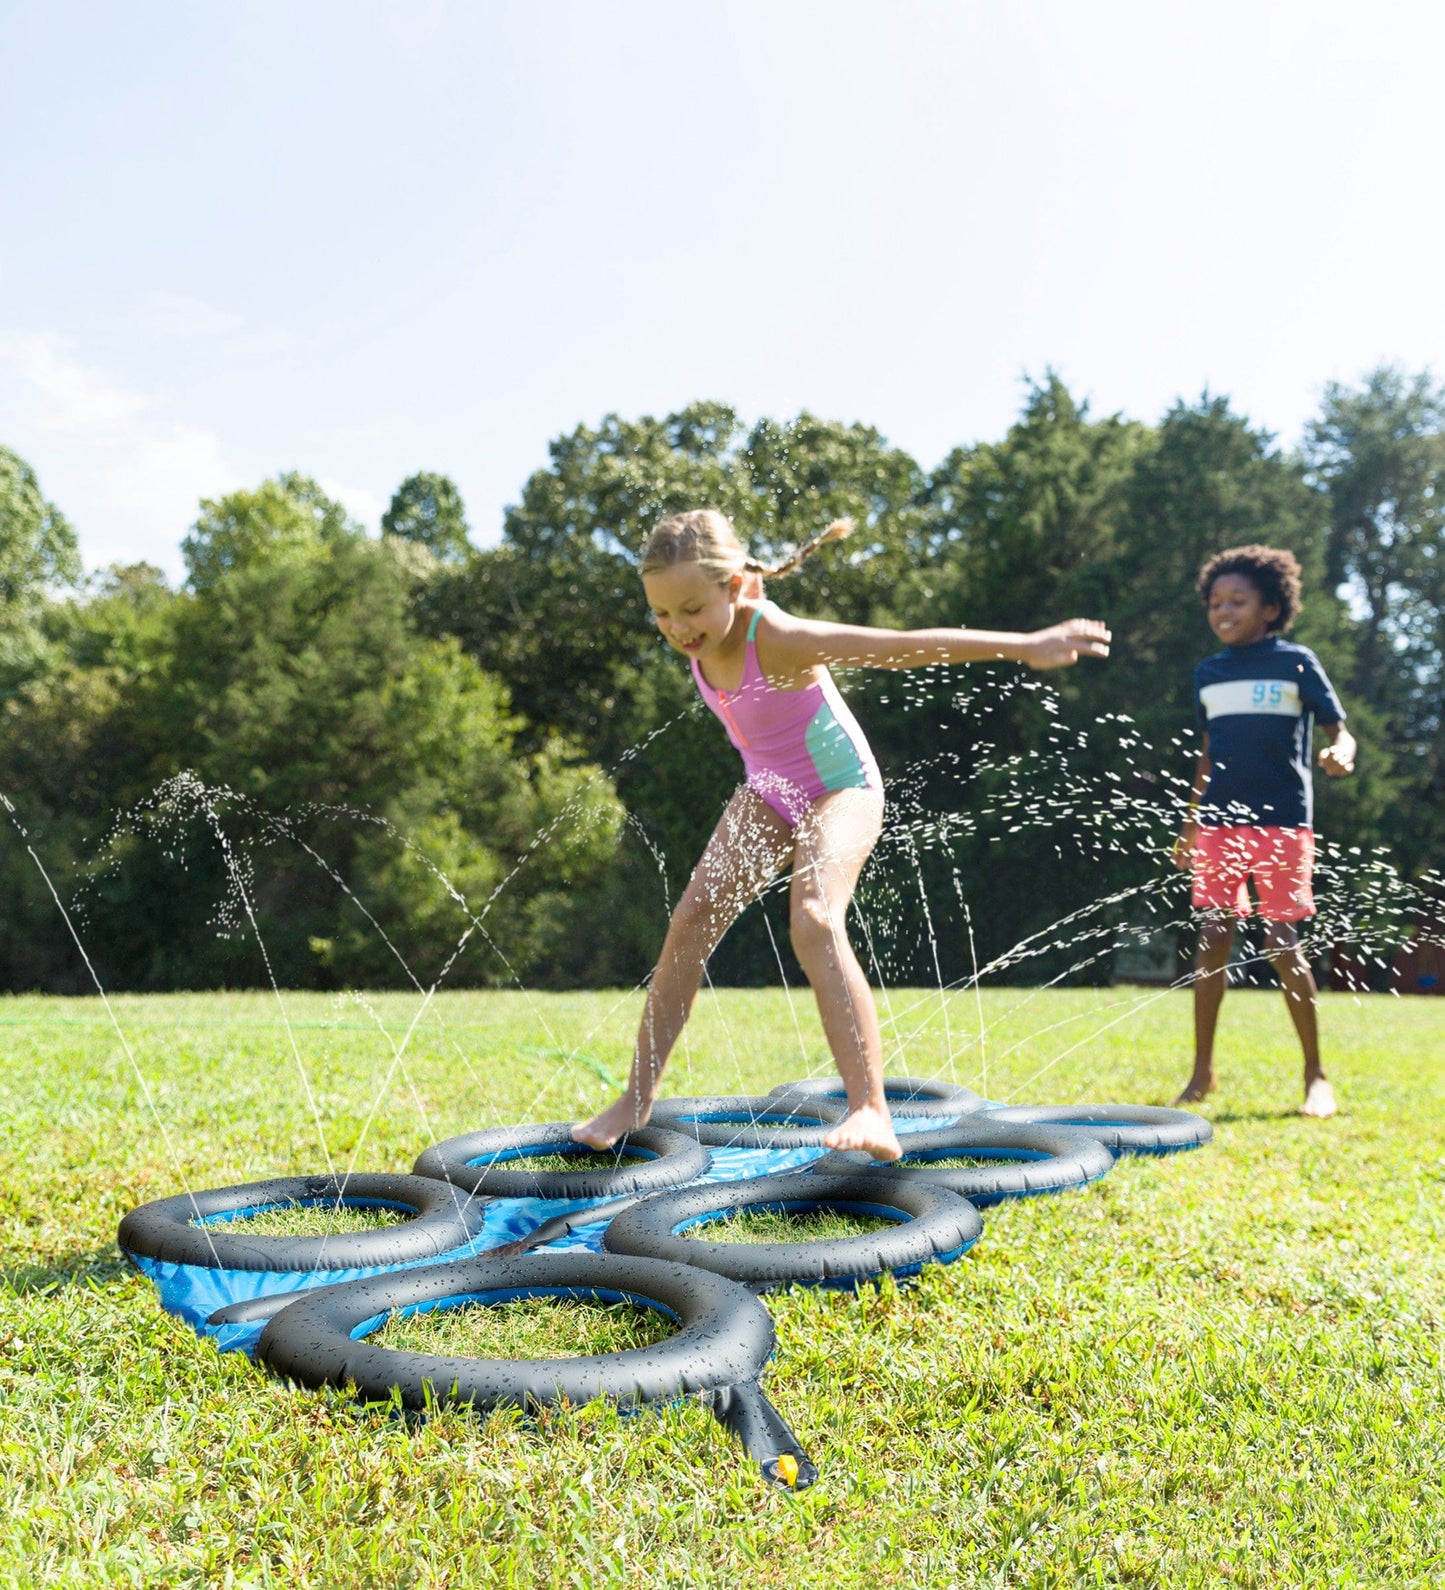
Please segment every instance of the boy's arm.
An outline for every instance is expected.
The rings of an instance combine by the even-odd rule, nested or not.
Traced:
[[[1320,725],[1328,744],[1321,749],[1318,761],[1320,766],[1327,776],[1340,777],[1350,774],[1354,769],[1357,743],[1342,722]]]
[[[1323,667],[1313,653],[1305,649],[1305,665],[1301,670],[1301,692],[1305,706],[1316,715],[1316,719],[1328,743],[1322,750],[1318,759],[1319,765],[1328,776],[1339,777],[1352,773],[1357,746],[1353,737],[1344,726],[1345,711]]]
[[[811,620],[771,611],[768,615],[764,665],[769,676],[786,675],[801,676],[818,666],[858,666],[889,669],[912,669],[932,664],[989,660],[1018,660],[1038,670],[1072,665],[1081,657],[1108,657],[1111,635],[1107,627],[1097,621],[1076,619],[1031,633],[949,629],[898,631]]]
[[[1197,836],[1198,826],[1196,813],[1209,779],[1212,768],[1207,729],[1203,735],[1202,747],[1198,761],[1189,805],[1181,831],[1172,850],[1172,859],[1175,865],[1182,870],[1188,870],[1192,864],[1192,857]]]

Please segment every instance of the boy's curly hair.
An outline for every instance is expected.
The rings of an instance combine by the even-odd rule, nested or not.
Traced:
[[[1224,550],[1211,558],[1203,565],[1198,576],[1197,589],[1207,606],[1214,581],[1222,575],[1237,574],[1244,576],[1256,587],[1266,605],[1278,605],[1278,617],[1269,624],[1269,633],[1284,633],[1299,614],[1301,603],[1301,567],[1293,552],[1256,543]]]

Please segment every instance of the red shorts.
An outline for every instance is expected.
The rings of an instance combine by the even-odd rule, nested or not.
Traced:
[[[1248,917],[1252,910],[1246,881],[1252,873],[1261,917],[1268,921],[1295,922],[1315,914],[1311,885],[1315,846],[1312,829],[1245,825],[1198,827],[1192,860],[1193,872],[1192,905],[1197,908],[1233,909],[1238,917]]]

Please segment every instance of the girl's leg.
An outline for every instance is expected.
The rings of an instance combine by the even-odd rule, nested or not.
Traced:
[[[624,1133],[647,1123],[662,1071],[691,1010],[708,958],[741,911],[754,900],[786,860],[794,839],[787,823],[746,785],[730,800],[673,914],[659,959],[653,973],[639,1031],[627,1090],[619,1100],[591,1120],[573,1127],[573,1138],[597,1149],[609,1148]]]
[[[855,789],[836,792],[817,801],[798,828],[791,888],[791,933],[793,948],[815,992],[824,1030],[847,1091],[850,1114],[824,1138],[830,1148],[864,1150],[875,1160],[895,1160],[901,1155],[883,1090],[881,1036],[871,989],[846,934],[846,914],[859,876],[881,832],[884,799],[875,791]]]
[[[1320,1060],[1316,1003],[1316,984],[1307,960],[1299,945],[1297,929],[1293,923],[1267,921],[1266,927],[1265,952],[1279,977],[1293,1023],[1303,1051],[1305,1099],[1302,1111],[1305,1115],[1325,1118],[1336,1114],[1337,1102]]]

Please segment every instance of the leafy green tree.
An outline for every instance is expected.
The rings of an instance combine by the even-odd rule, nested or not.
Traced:
[[[1396,746],[1396,763],[1411,789],[1411,798],[1393,800],[1394,811],[1385,820],[1392,841],[1411,866],[1438,865],[1445,846],[1445,643],[1445,389],[1426,375],[1385,367],[1373,371],[1357,389],[1333,382],[1326,390],[1321,412],[1308,431],[1305,455],[1314,478],[1328,494],[1330,529],[1327,556],[1329,578],[1345,587],[1361,618],[1350,691],[1380,716],[1383,740]]]
[[[0,788],[60,887],[68,894],[86,855],[130,790],[142,788],[151,753],[137,742],[130,705],[136,682],[165,655],[169,609],[176,599],[158,570],[140,565],[109,571],[93,579],[70,600],[43,608],[37,621],[45,643],[46,667],[33,672],[0,706]],[[43,880],[13,826],[0,822],[0,988],[85,992],[92,988]]]
[[[1025,631],[1072,616],[1112,617],[1112,599],[1132,473],[1150,438],[1146,428],[1111,414],[1096,420],[1056,374],[1030,385],[1020,417],[1001,441],[954,449],[927,479],[923,554],[898,588],[897,622],[915,626],[936,624]],[[990,842],[1000,831],[988,812],[1005,800],[1046,809],[1065,803],[1059,787],[1070,781],[1042,770],[1054,742],[1055,720],[1040,709],[1032,680],[1010,665],[976,665],[906,685],[887,675],[870,676],[861,689],[863,713],[883,763],[903,780],[895,808],[912,804],[925,895],[941,905],[962,891],[974,928],[973,945],[960,930],[938,937],[939,966],[946,979],[968,975],[975,948],[980,964],[1106,888],[1107,867],[1075,846],[1059,851],[1059,833],[1022,819],[1006,845]],[[887,913],[900,943],[914,946],[912,957],[892,975],[931,979],[933,947],[917,886],[898,888]],[[1047,684],[1067,702],[1071,720],[1089,721],[1086,703],[1099,682],[1083,667],[1052,677]],[[1096,775],[1103,753],[1071,748],[1071,778]],[[912,858],[904,853],[895,864],[906,874]],[[960,691],[970,700],[965,712],[956,703]]]
[[[43,645],[35,621],[48,591],[74,583],[80,578],[81,566],[75,532],[61,511],[43,497],[34,470],[12,450],[0,445],[0,698],[39,667]]]
[[[6,702],[0,722],[0,788],[23,787],[26,819],[48,855],[90,876],[78,906],[105,980],[123,988],[263,983],[269,971],[250,930],[253,912],[277,977],[291,987],[398,982],[403,960],[424,983],[438,974],[471,929],[451,983],[565,983],[586,973],[591,948],[576,924],[614,850],[622,817],[610,784],[555,734],[522,753],[506,687],[463,655],[454,639],[421,636],[412,621],[414,573],[407,543],[391,536],[375,542],[328,517],[325,503],[299,498],[309,535],[298,526],[297,496],[286,484],[207,505],[208,550],[225,541],[225,556],[196,559],[196,589],[170,593],[143,570],[118,571],[100,591],[51,615],[65,662]],[[11,984],[62,983],[75,972],[53,911],[10,846],[4,874],[22,884],[1,976]]]
[[[1095,608],[1109,589],[1108,571],[1117,553],[1119,525],[1135,460],[1148,443],[1147,428],[1113,415],[1094,421],[1056,374],[1030,387],[1023,413],[1002,442],[953,451],[929,480],[928,499],[944,554],[937,584],[937,600],[953,615],[950,621],[990,628],[1028,629]]]
[[[33,469],[10,449],[0,445],[0,612],[11,612],[48,587],[71,584],[80,577],[80,562],[75,532],[61,511],[43,497]]]
[[[1445,459],[1445,390],[1423,373],[1412,376],[1389,366],[1373,372],[1357,390],[1332,382],[1326,391],[1321,413],[1308,430],[1306,456],[1315,477],[1328,492],[1331,516],[1328,562],[1331,579],[1347,585],[1362,611],[1358,687],[1376,703],[1428,728],[1438,724],[1442,653],[1445,649]]]
[[[925,553],[899,584],[896,621],[913,627],[935,624],[1026,631],[1073,616],[1111,617],[1132,471],[1149,444],[1147,428],[1110,415],[1095,421],[1055,374],[1030,387],[1022,414],[1002,441],[953,450],[929,478],[924,497],[926,509]],[[929,743],[949,734],[965,774],[972,762],[969,737],[959,740],[948,693],[940,690],[932,701],[922,699],[908,716],[878,713],[878,737],[899,764],[916,759]],[[1039,731],[1035,713],[1020,699],[1017,712],[991,713],[987,735],[991,756],[1025,751]],[[1049,681],[1067,701],[1076,702],[1100,682],[1082,667]],[[896,685],[881,675],[867,684],[864,695],[895,695]],[[975,685],[995,672],[974,667],[956,676]],[[942,802],[954,797],[940,785],[931,797]],[[1014,677],[1016,669],[999,672],[1000,680]]]
[[[1139,448],[1125,489],[1107,615],[1117,634],[1109,667],[1093,679],[1094,699],[1131,712],[1151,740],[1164,745],[1182,723],[1192,722],[1191,674],[1198,661],[1218,649],[1195,586],[1199,571],[1206,559],[1227,546],[1258,542],[1287,547],[1301,560],[1307,593],[1306,620],[1297,637],[1309,640],[1308,629],[1328,636],[1337,603],[1325,579],[1325,514],[1319,496],[1306,485],[1300,464],[1275,446],[1272,437],[1232,410],[1226,398],[1206,393],[1194,404],[1177,402]]]
[[[459,490],[448,476],[434,472],[419,472],[405,479],[394,494],[381,522],[382,534],[402,537],[424,547],[442,564],[463,564],[473,553],[463,502]]]
[[[212,586],[231,571],[294,554],[320,554],[327,546],[363,535],[361,528],[309,477],[291,471],[252,490],[237,491],[217,500],[203,499],[199,518],[181,544],[190,586],[199,592]]]

